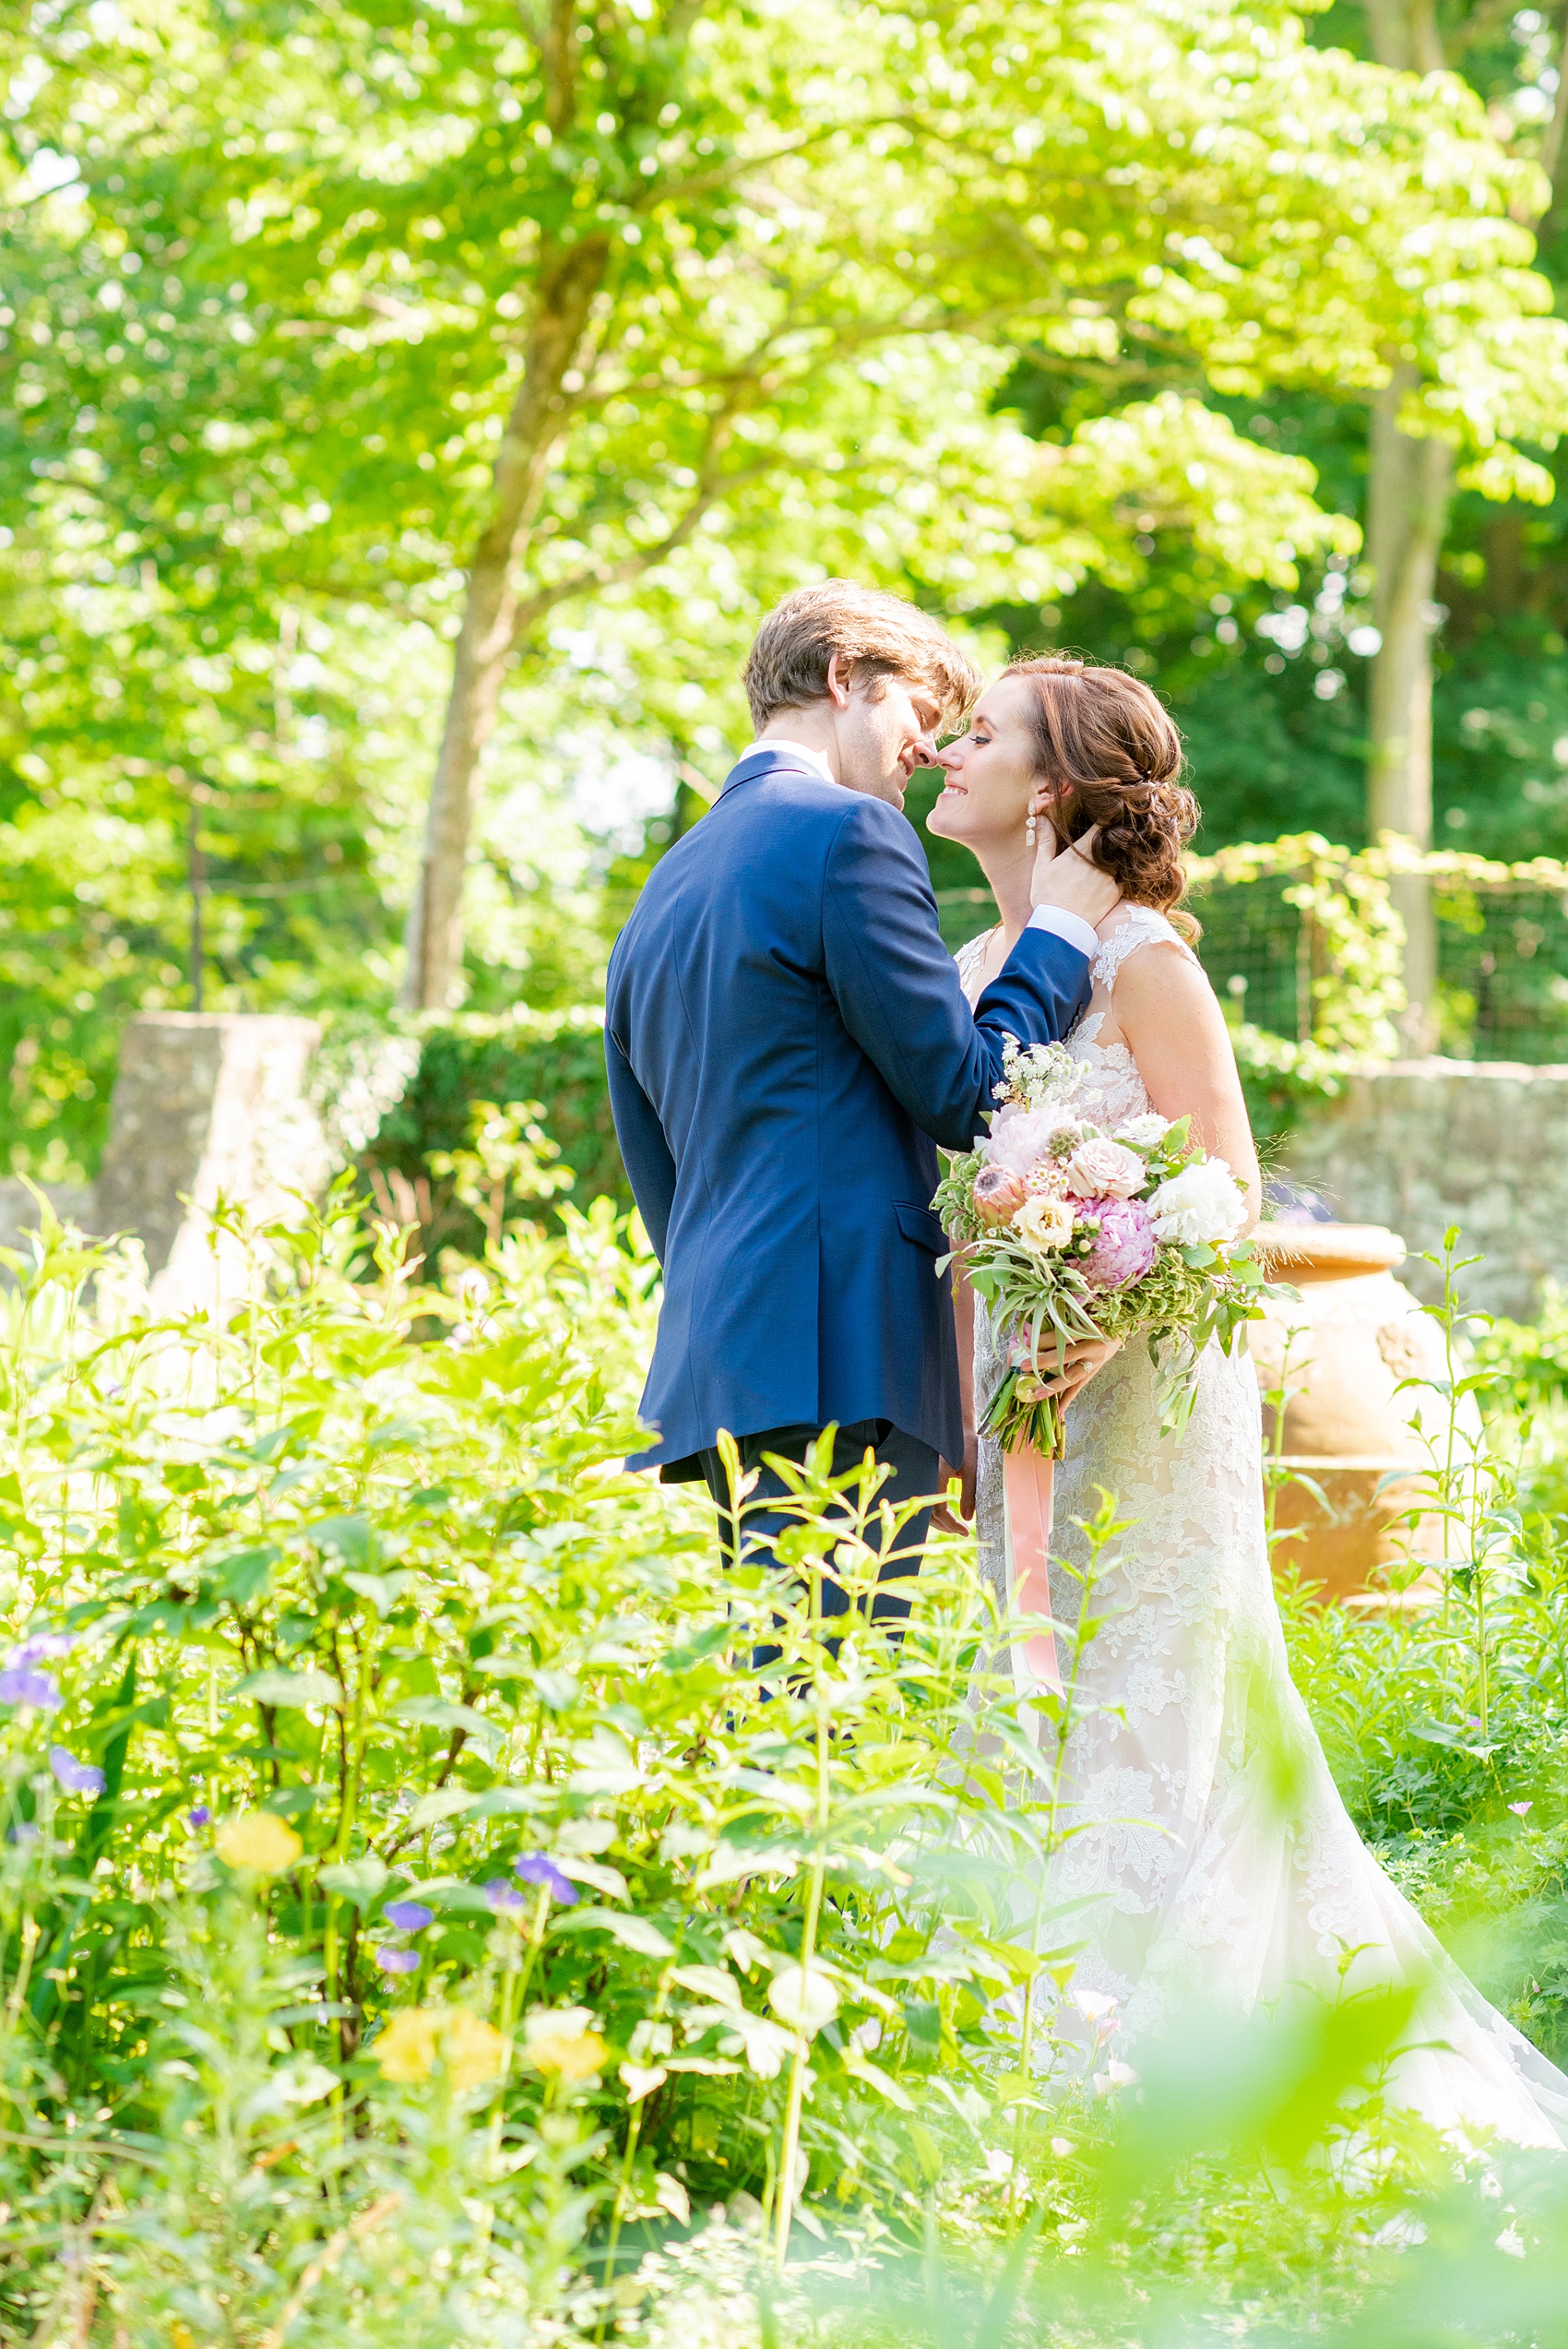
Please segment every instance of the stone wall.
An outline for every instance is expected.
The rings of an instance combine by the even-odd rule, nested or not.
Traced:
[[[1467,1301],[1520,1318],[1533,1315],[1543,1276],[1568,1285],[1568,1067],[1463,1062],[1433,1057],[1368,1068],[1348,1078],[1339,1097],[1313,1110],[1288,1141],[1281,1171],[1291,1180],[1319,1192],[1343,1221],[1385,1225],[1403,1236],[1411,1254],[1400,1270],[1401,1282],[1430,1301],[1442,1285],[1433,1269],[1414,1260],[1418,1251],[1440,1249],[1446,1227],[1460,1225],[1467,1253],[1484,1252],[1486,1261],[1464,1278]]]
[[[172,1311],[217,1305],[245,1288],[244,1245],[215,1231],[211,1212],[221,1202],[244,1210],[254,1224],[279,1216],[296,1221],[330,1175],[330,1163],[321,1123],[308,1098],[308,1075],[320,1031],[315,1020],[286,1015],[166,1013],[140,1015],[125,1030],[111,1109],[111,1132],[95,1188],[95,1215],[101,1232],[134,1231],[144,1243],[155,1310]]]
[[[331,1176],[334,1160],[330,1140],[308,1084],[320,1031],[315,1020],[285,1015],[138,1015],[126,1028],[111,1108],[111,1133],[95,1186],[49,1186],[47,1195],[54,1214],[91,1234],[129,1235],[140,1243],[149,1281],[149,1304],[155,1314],[225,1309],[246,1293],[251,1272],[244,1242],[216,1226],[213,1211],[222,1206],[242,1210],[252,1224],[300,1219]],[[38,1200],[25,1184],[0,1182],[0,1244],[28,1257],[27,1234],[37,1227]]]

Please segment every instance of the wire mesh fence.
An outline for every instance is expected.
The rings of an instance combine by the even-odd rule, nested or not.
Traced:
[[[1455,1058],[1534,1064],[1568,1063],[1568,889],[1525,879],[1486,881],[1439,872],[1431,876],[1438,950],[1438,1050]],[[1213,880],[1194,889],[1188,902],[1204,927],[1199,956],[1231,1015],[1299,1043],[1313,1036],[1313,982],[1327,966],[1327,949],[1313,920],[1287,900],[1293,876],[1280,873],[1238,882]],[[996,920],[995,900],[985,888],[941,891],[937,901],[944,938],[953,948]]]

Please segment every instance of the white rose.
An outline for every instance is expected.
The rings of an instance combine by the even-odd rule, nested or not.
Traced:
[[[1116,1139],[1139,1150],[1147,1150],[1162,1139],[1170,1123],[1157,1113],[1148,1111],[1127,1121],[1116,1129]]]
[[[1191,1245],[1226,1243],[1239,1236],[1246,1217],[1246,1199],[1223,1160],[1209,1159],[1187,1167],[1157,1188],[1146,1203],[1158,1240]]]
[[[1013,1231],[1039,1253],[1058,1250],[1070,1239],[1074,1226],[1074,1212],[1071,1203],[1054,1193],[1040,1192],[1031,1194],[1014,1217]]]

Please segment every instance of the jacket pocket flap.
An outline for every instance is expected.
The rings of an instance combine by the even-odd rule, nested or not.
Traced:
[[[905,1237],[935,1256],[947,1255],[950,1245],[947,1235],[937,1216],[928,1209],[913,1202],[897,1201],[894,1203],[897,1222]]]

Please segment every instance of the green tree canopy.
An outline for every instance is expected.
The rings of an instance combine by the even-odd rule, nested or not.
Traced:
[[[17,645],[10,701],[12,946],[36,933],[29,984],[53,985],[65,1059],[106,997],[65,948],[124,940],[124,1000],[174,987],[189,840],[210,867],[219,972],[251,1001],[385,995],[395,968],[390,909],[414,888],[412,999],[445,1001],[457,985],[466,870],[480,952],[570,975],[573,892],[591,875],[550,831],[529,775],[609,729],[711,781],[740,723],[732,676],[759,610],[782,589],[833,567],[876,578],[955,615],[1044,608],[1092,578],[1136,593],[1169,544],[1191,546],[1215,586],[1294,588],[1301,566],[1352,541],[1315,502],[1312,467],[1249,431],[1235,405],[1287,388],[1359,403],[1403,364],[1421,428],[1460,435],[1486,489],[1539,488],[1524,440],[1545,440],[1568,399],[1562,334],[1515,217],[1538,200],[1532,167],[1505,152],[1471,92],[1310,47],[1286,10],[1082,5],[953,7],[587,6],[245,6],[133,0],[12,33],[3,466],[14,535],[1,582]],[[1021,431],[1017,364],[1093,389],[1062,430]],[[543,870],[564,898],[560,926],[519,913]],[[76,833],[92,837],[101,900],[76,899]],[[423,860],[414,841],[430,760],[436,773]],[[473,811],[487,742],[492,815]]]

